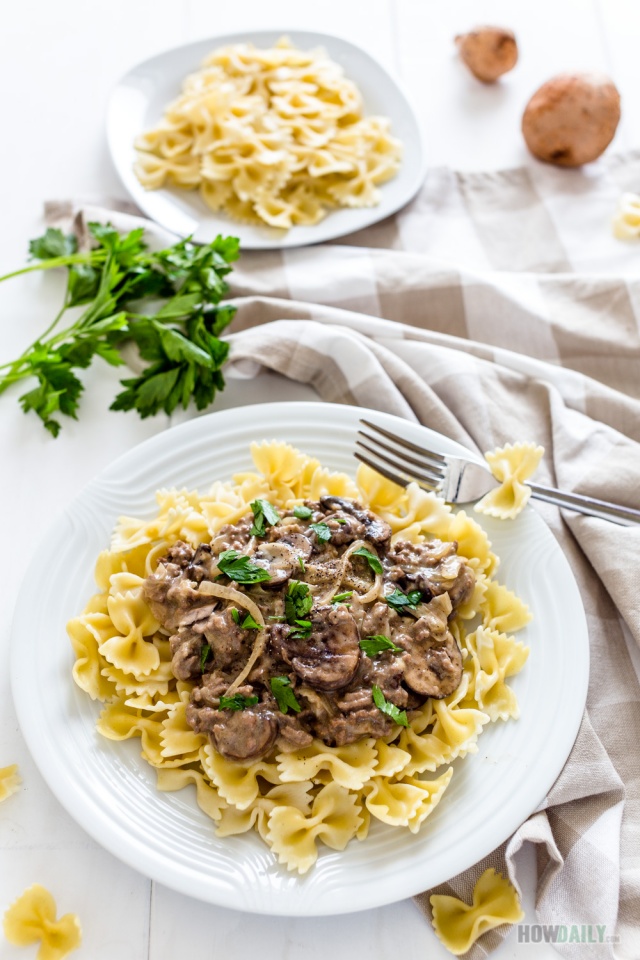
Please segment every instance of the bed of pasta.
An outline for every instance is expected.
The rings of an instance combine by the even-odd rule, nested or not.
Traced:
[[[76,659],[72,672],[76,683],[92,698],[106,703],[97,723],[100,734],[115,741],[140,737],[143,758],[156,769],[158,789],[175,792],[193,783],[199,807],[215,821],[217,836],[225,837],[255,829],[285,867],[303,874],[316,862],[318,841],[335,850],[343,850],[351,839],[365,840],[372,819],[416,833],[443,797],[454,773],[452,761],[476,752],[478,738],[487,724],[518,717],[518,704],[507,680],[523,668],[529,649],[512,635],[531,620],[527,606],[497,579],[498,560],[482,527],[463,511],[454,512],[444,502],[412,485],[403,490],[361,465],[354,480],[344,474],[330,472],[316,460],[279,441],[251,446],[255,470],[234,476],[232,482],[216,482],[206,494],[174,489],[157,492],[158,514],[152,521],[121,517],[109,548],[98,557],[95,573],[98,589],[82,614],[67,624]],[[195,733],[185,719],[192,684],[173,678],[169,640],[143,599],[143,582],[172,544],[180,539],[194,545],[209,541],[224,524],[238,522],[255,498],[267,498],[284,509],[327,494],[358,499],[391,525],[394,537],[419,542],[432,536],[458,543],[458,551],[473,568],[477,579],[473,594],[449,625],[462,651],[464,660],[462,682],[453,694],[410,713],[408,727],[397,727],[386,740],[365,739],[342,747],[331,747],[316,739],[311,746],[292,752],[275,752],[256,762],[244,764],[222,758],[204,735]]]
[[[134,168],[140,183],[149,190],[168,185],[199,190],[204,202],[214,211],[222,210],[238,221],[287,229],[295,225],[314,225],[334,207],[374,207],[380,200],[379,185],[395,175],[400,165],[401,143],[390,134],[390,120],[379,116],[364,116],[361,93],[322,49],[307,51],[295,50],[285,37],[272,49],[257,49],[249,42],[216,49],[205,61],[200,70],[185,79],[182,94],[166,108],[162,121],[136,139],[137,161]]]

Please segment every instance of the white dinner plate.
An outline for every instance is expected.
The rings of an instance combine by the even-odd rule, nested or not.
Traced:
[[[353,449],[359,417],[364,416],[408,438],[446,452],[461,452],[457,443],[424,428],[389,415],[348,406],[314,403],[282,403],[243,407],[201,417],[156,436],[122,456],[91,482],[51,527],[28,569],[17,603],[12,639],[12,686],[21,728],[41,773],[70,815],[103,846],[139,871],[178,891],[220,905],[265,914],[318,915],[369,909],[410,896],[463,871],[503,842],[536,808],[558,776],[574,742],[586,702],[589,656],[586,622],[578,590],[566,558],[542,519],[529,507],[513,522],[479,517],[501,559],[499,578],[530,605],[535,619],[518,635],[532,647],[525,669],[510,681],[521,707],[521,719],[490,724],[480,737],[478,753],[454,762],[454,776],[442,800],[417,835],[373,821],[368,839],[351,842],[343,853],[321,846],[317,864],[302,878],[287,872],[256,834],[217,839],[212,821],[196,806],[193,786],[176,793],[157,792],[155,770],[140,758],[140,741],[113,742],[100,736],[94,728],[100,708],[72,680],[73,653],[65,631],[66,620],[80,613],[94,591],[93,570],[98,553],[107,546],[115,523],[120,514],[150,518],[155,514],[155,490],[168,485],[206,490],[211,483],[251,467],[249,444],[255,440],[283,439],[318,458],[327,467],[354,473]]]
[[[231,34],[198,41],[166,51],[134,67],[119,81],[110,98],[107,117],[107,137],[112,158],[122,183],[137,205],[149,217],[165,228],[181,236],[193,235],[196,241],[209,242],[219,233],[237,235],[244,250],[295,247],[330,240],[359,230],[395,213],[415,195],[425,177],[425,159],[419,122],[406,96],[385,69],[365,51],[344,39],[316,32],[283,30],[260,30]],[[240,42],[252,42],[257,46],[272,47],[282,35],[287,35],[295,46],[304,50],[322,46],[344,69],[347,77],[355,82],[363,97],[365,113],[386,116],[391,120],[391,133],[404,143],[403,156],[397,176],[381,186],[381,202],[373,208],[332,210],[324,220],[314,226],[296,226],[285,232],[272,227],[239,223],[221,212],[212,212],[197,192],[172,187],[151,191],[144,190],[133,171],[135,138],[160,120],[167,105],[179,95],[183,80],[198,69],[203,59],[217,47]]]

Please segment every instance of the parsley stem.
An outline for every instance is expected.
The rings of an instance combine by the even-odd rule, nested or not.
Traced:
[[[99,265],[105,258],[104,251],[92,251],[74,254],[70,254],[62,257],[47,259],[31,265],[9,273],[0,277],[0,282],[25,274],[36,271],[53,269],[79,263],[85,263],[91,265]]]

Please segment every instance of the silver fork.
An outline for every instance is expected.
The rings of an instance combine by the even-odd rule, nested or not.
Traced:
[[[441,453],[416,444],[366,420],[359,421],[374,434],[359,430],[356,445],[367,453],[368,457],[356,450],[353,456],[399,486],[406,486],[410,482],[415,482],[423,488],[436,493],[449,503],[468,503],[477,501],[498,484],[490,472],[488,465],[470,455],[466,457]],[[572,511],[600,518],[625,526],[640,525],[640,511],[582,495],[563,492],[556,489],[529,482],[532,497]]]

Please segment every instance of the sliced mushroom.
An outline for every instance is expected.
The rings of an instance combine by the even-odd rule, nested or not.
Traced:
[[[347,686],[357,671],[360,652],[357,625],[346,608],[342,606],[319,605],[310,613],[311,631],[308,637],[300,636],[300,631],[285,624],[276,624],[271,629],[271,646],[275,653],[291,666],[299,677],[311,686],[321,690],[334,690]]]
[[[254,564],[267,570],[271,579],[263,584],[264,589],[276,589],[282,586],[291,576],[295,569],[299,569],[298,558],[301,549],[305,549],[304,544],[300,544],[299,548],[294,544],[282,541],[261,543],[255,553],[251,556],[251,560]],[[291,534],[291,539],[298,536],[303,541],[310,546],[309,542],[305,536]]]

